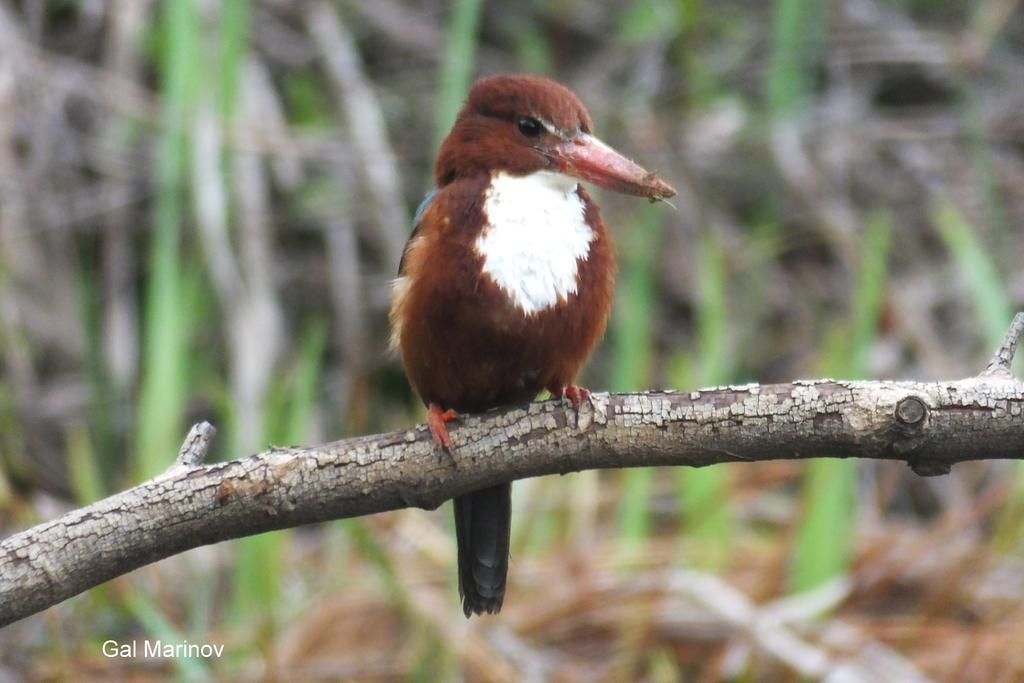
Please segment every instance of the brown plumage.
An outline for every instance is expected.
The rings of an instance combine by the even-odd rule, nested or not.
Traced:
[[[615,268],[613,250],[599,210],[582,187],[578,191],[587,206],[586,220],[595,232],[588,259],[579,264],[578,293],[537,314],[525,316],[483,271],[481,256],[472,248],[485,223],[481,200],[487,177],[459,181],[441,190],[421,217],[421,231],[406,248],[404,278],[393,307],[397,340],[410,382],[424,401],[462,412],[478,412],[494,406],[531,400],[544,388],[556,393],[573,382],[580,368],[603,334],[611,307]]]
[[[425,203],[404,253],[392,299],[392,344],[399,350],[410,382],[429,409],[431,431],[440,447],[452,445],[445,423],[456,412],[479,412],[496,406],[532,400],[543,388],[578,404],[587,394],[574,386],[577,374],[603,334],[611,308],[615,268],[613,248],[599,210],[586,191],[569,180],[565,196],[548,193],[546,182],[561,187],[552,171],[580,178],[620,191],[661,200],[675,193],[670,187],[590,136],[592,121],[581,103],[569,90],[549,80],[531,76],[495,76],[475,84],[448,137],[443,142],[435,164],[436,194]],[[508,558],[510,484],[504,484],[455,499],[460,588],[465,614],[499,611],[504,597]],[[542,199],[568,202],[567,217],[578,208],[583,223],[567,227],[566,238],[590,240],[569,255],[576,263],[539,262],[535,270],[529,261],[529,242],[524,255],[515,252],[515,236],[507,231],[533,228],[497,225],[503,219],[493,202],[500,178],[519,179],[538,177]],[[480,237],[498,229],[504,230],[501,249],[513,251],[488,255]],[[520,276],[537,279],[522,286],[508,279]],[[505,208],[516,219],[534,214]],[[567,273],[575,275],[571,287],[559,279]],[[540,220],[554,220],[545,212],[536,213]],[[548,213],[562,215],[559,205]]]

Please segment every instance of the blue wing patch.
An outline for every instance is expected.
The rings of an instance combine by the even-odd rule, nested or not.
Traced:
[[[413,230],[407,242],[402,255],[399,266],[399,275],[404,274],[405,264],[405,260],[409,245],[416,237],[420,229],[420,222],[424,213],[438,192],[438,188],[434,188],[426,194],[416,210],[413,221]]]
[[[417,228],[424,212],[427,208],[438,192],[437,188],[434,188],[427,193],[419,205],[415,213],[413,221],[414,229]]]

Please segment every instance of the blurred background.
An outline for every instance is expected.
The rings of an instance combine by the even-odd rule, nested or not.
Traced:
[[[213,459],[405,427],[424,418],[396,359],[385,352],[389,290],[416,205],[430,186],[432,157],[474,77],[510,70],[544,73],[575,89],[592,113],[599,136],[678,187],[677,210],[597,191],[618,246],[621,265],[613,321],[582,382],[593,389],[631,390],[815,377],[953,379],[979,372],[1024,298],[1024,16],[1018,0],[845,0],[557,2],[249,0],[0,0],[0,535],[12,533],[150,477],[170,465],[191,421],[207,418],[220,428]],[[196,550],[140,570],[0,631],[0,681],[34,680],[697,681],[879,680],[1016,681],[1024,679],[1024,475],[1015,462],[958,465],[950,476],[921,480],[900,463],[812,460],[681,469],[592,472],[516,484],[510,593],[501,617],[464,621],[457,603],[450,509],[406,511],[259,536]],[[222,660],[104,659],[104,639],[226,644]]]

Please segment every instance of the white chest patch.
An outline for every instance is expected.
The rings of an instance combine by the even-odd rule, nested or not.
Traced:
[[[485,194],[484,210],[487,223],[475,243],[475,249],[484,259],[483,270],[525,314],[532,314],[553,306],[577,291],[578,261],[587,259],[595,232],[586,224],[584,203],[576,192],[577,181],[558,173],[539,171],[526,176],[515,177],[502,173],[495,174]]]

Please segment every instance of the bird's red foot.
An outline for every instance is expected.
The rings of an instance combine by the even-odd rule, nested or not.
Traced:
[[[565,395],[570,401],[577,410],[585,400],[589,401],[591,397],[591,393],[585,388],[574,385],[570,385],[565,388]]]
[[[428,408],[427,420],[428,426],[435,443],[436,447],[446,450],[450,450],[452,445],[451,437],[445,423],[452,420],[457,417],[457,413],[451,409],[444,410],[436,404],[431,403]]]
[[[589,402],[591,395],[588,389],[575,385],[567,385],[567,386],[549,390],[553,397],[561,399],[565,398],[569,400],[574,408],[578,409],[585,400]]]

